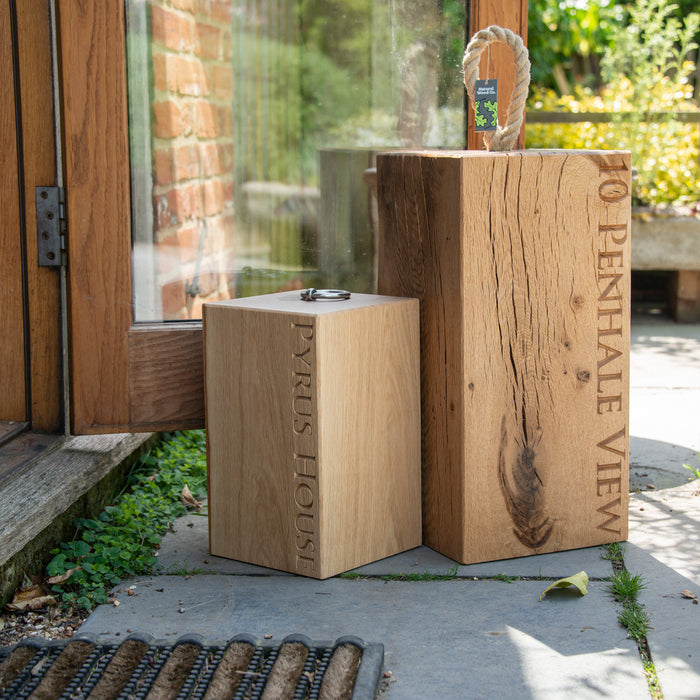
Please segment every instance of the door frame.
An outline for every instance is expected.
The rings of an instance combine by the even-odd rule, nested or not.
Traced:
[[[131,213],[124,0],[62,0],[58,5],[58,25],[64,177],[68,223],[68,255],[69,345],[71,388],[71,432],[78,434],[194,428],[204,425],[204,387],[202,322],[135,324],[133,314]],[[495,21],[527,36],[527,0],[472,0],[467,3],[469,14],[469,35]],[[507,63],[494,76],[501,79],[505,95],[509,78]]]
[[[0,396],[0,419],[27,422],[32,430],[44,432],[62,432],[63,426],[60,275],[57,269],[39,267],[36,234],[35,187],[56,184],[55,134],[54,130],[51,15],[49,0],[0,0],[0,41],[3,75],[15,77],[0,82],[3,167],[1,191],[3,219],[0,231],[0,246],[3,269],[0,295],[3,305],[0,326],[3,342],[2,367],[2,392]]]
[[[58,13],[64,177],[68,226],[68,282],[71,395],[71,433],[80,434],[163,430],[202,427],[204,422],[202,322],[134,324],[131,261],[131,217],[124,0],[101,0],[92,4],[77,0],[63,0],[58,7]]]

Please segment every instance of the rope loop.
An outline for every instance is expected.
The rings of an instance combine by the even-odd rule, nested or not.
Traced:
[[[494,25],[475,33],[467,46],[463,61],[464,83],[472,104],[475,102],[475,82],[479,79],[478,70],[481,53],[492,43],[504,43],[512,50],[515,60],[515,83],[509,102],[504,127],[498,125],[496,131],[484,132],[484,142],[488,151],[511,151],[515,145],[522,126],[530,79],[530,64],[528,51],[520,37],[510,30]]]

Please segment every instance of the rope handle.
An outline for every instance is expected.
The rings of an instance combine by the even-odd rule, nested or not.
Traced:
[[[505,127],[498,125],[496,131],[484,132],[484,142],[488,151],[511,151],[515,145],[522,126],[530,79],[530,64],[528,51],[520,37],[510,30],[492,24],[487,28],[481,30],[474,35],[467,46],[463,61],[464,84],[473,105],[475,101],[475,82],[479,79],[478,70],[481,53],[492,43],[504,43],[512,50],[515,60],[515,84],[508,105]]]

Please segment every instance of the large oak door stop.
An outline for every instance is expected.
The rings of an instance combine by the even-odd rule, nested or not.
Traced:
[[[418,301],[330,290],[306,290],[246,298],[204,305],[204,321],[210,529],[210,547],[212,554],[318,578],[325,578],[421,545],[419,314]]]
[[[421,372],[423,455],[423,543],[465,564],[582,547],[627,539],[629,429],[628,424],[630,293],[630,153],[620,151],[407,151],[377,156],[380,247],[379,251],[379,292],[419,298],[421,305]]]

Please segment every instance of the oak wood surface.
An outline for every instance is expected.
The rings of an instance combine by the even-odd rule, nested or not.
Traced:
[[[58,433],[63,429],[62,398],[61,317],[59,271],[54,268],[39,267],[37,260],[35,197],[35,187],[54,185],[56,181],[50,14],[48,0],[25,0],[16,4],[22,114],[22,128],[27,271],[31,413],[32,430]]]
[[[129,332],[129,373],[130,429],[137,427],[141,430],[183,429],[190,427],[202,427],[204,412],[204,380],[202,327],[201,323],[153,324],[134,325]]]
[[[25,354],[23,308],[20,193],[18,179],[17,127],[16,122],[10,7],[9,0],[1,0],[0,5],[0,67],[3,78],[0,82],[0,153],[2,157],[2,166],[0,170],[0,262],[2,266],[0,277],[0,336],[3,340],[3,351],[0,369],[0,421],[24,421],[27,417],[25,397]]]
[[[468,30],[470,38],[478,31],[494,24],[509,29],[519,35],[527,47],[528,13],[528,0],[477,0],[468,3]],[[483,53],[480,61],[479,74],[480,78],[496,78],[498,82],[498,119],[501,126],[505,125],[507,107],[514,84],[514,61],[512,51],[502,44],[495,44]],[[475,132],[474,112],[470,106],[467,111],[467,149],[472,150],[484,149],[483,134]],[[524,131],[524,122],[516,148],[524,147]]]
[[[124,19],[122,3],[112,2],[89,3],[68,0],[58,6],[62,79],[62,122],[64,138],[64,162],[70,259],[68,270],[71,354],[71,412],[73,431],[78,435],[96,428],[127,425],[129,421],[127,382],[128,332],[132,318],[130,210],[128,171]]]
[[[436,152],[378,156],[378,186],[380,225],[379,293],[419,297],[421,304],[424,543],[465,563],[587,546],[626,538],[628,491],[629,285],[630,155],[622,152]]]
[[[203,427],[204,418],[201,322],[184,329],[162,324],[133,324],[131,257],[130,186],[127,127],[126,72],[123,2],[114,0],[92,3],[68,0],[58,6],[62,87],[62,110],[70,260],[68,269],[71,355],[71,427],[73,434],[84,434]]]
[[[211,553],[322,579],[420,544],[420,439],[418,309],[417,301],[354,294],[348,302],[300,302],[298,293],[286,293],[204,305],[210,529]]]

